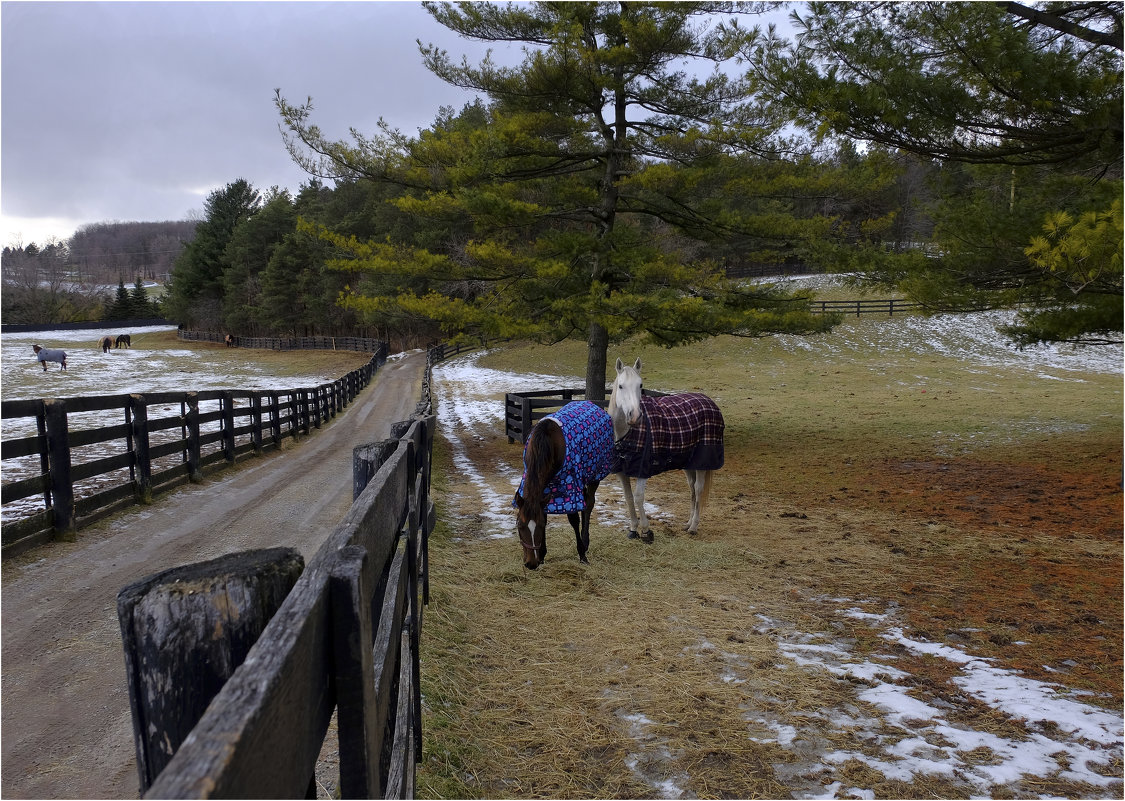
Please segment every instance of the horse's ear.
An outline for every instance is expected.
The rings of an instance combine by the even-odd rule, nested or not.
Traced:
[[[641,359],[637,358],[634,365],[634,369],[640,372],[641,368]]]
[[[619,374],[624,366],[622,361],[619,356],[616,361],[615,368]]]

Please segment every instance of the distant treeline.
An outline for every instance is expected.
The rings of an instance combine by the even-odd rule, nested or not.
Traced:
[[[153,317],[161,313],[156,298],[150,297],[144,287],[146,281],[165,281],[175,262],[194,235],[197,223],[192,221],[122,222],[100,223],[84,226],[65,242],[52,241],[42,245],[31,243],[5,247],[0,262],[3,277],[2,316],[6,323],[43,324]]]

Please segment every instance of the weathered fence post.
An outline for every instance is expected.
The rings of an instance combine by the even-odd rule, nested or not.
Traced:
[[[201,452],[198,392],[187,392],[183,402],[185,409],[183,416],[183,422],[185,437],[185,459],[189,480],[194,483],[200,483],[203,479],[201,467]]]
[[[269,394],[269,411],[271,427],[271,436],[275,447],[280,447],[282,437],[279,400],[279,393],[272,390]]]
[[[393,438],[374,443],[369,443],[353,448],[353,501],[359,497],[371,479],[396,448],[399,440]]]
[[[74,542],[77,538],[73,489],[71,478],[71,463],[67,417],[65,401],[60,399],[45,399],[44,404],[44,417],[47,439],[50,493],[55,537],[62,541]]]
[[[299,426],[301,431],[308,436],[311,432],[309,405],[309,393],[307,389],[299,389],[297,391],[299,414]]]
[[[129,399],[129,408],[131,412],[131,430],[129,436],[132,443],[135,462],[134,481],[134,491],[138,503],[149,505],[152,501],[152,477],[149,432],[147,414],[147,402],[142,394],[130,394]]]
[[[141,795],[149,788],[206,710],[207,706],[244,659],[305,568],[301,555],[294,549],[276,548],[231,554],[217,559],[164,571],[123,588],[118,595],[118,614],[124,647]]]
[[[251,395],[251,437],[253,448],[256,453],[261,453],[263,445],[262,399],[261,393],[256,392]]]
[[[225,459],[232,464],[235,460],[235,437],[234,404],[233,391],[224,391],[221,398],[222,416],[221,420],[222,428],[222,447]]]
[[[521,422],[520,427],[521,439],[521,443],[526,443],[532,427],[531,420],[531,399],[528,397],[521,397]]]
[[[349,633],[347,637],[334,637],[340,758],[340,797],[345,798],[384,798],[381,774],[384,727],[388,712],[386,706],[387,688],[376,686],[373,648],[375,625],[372,614],[372,596],[375,591],[373,570],[364,547],[352,545],[340,549],[331,570],[330,583],[332,616],[335,630]]]

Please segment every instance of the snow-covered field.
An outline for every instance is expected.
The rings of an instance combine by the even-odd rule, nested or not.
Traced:
[[[0,394],[4,400],[23,400],[53,397],[64,398],[169,391],[201,391],[227,389],[278,390],[315,386],[337,380],[340,375],[314,374],[299,376],[271,374],[268,366],[246,359],[232,359],[226,349],[198,349],[146,346],[145,337],[154,333],[172,331],[174,327],[110,327],[98,329],[4,333],[0,339]],[[67,415],[70,430],[94,428],[124,422],[121,409]],[[78,497],[128,481],[128,470],[103,474],[79,483],[75,490]],[[5,483],[39,473],[38,457],[5,461],[3,469]],[[63,349],[67,354],[68,370],[50,362],[45,373],[32,348],[35,343]],[[8,521],[42,509],[42,498],[33,497],[3,505],[2,520]],[[1,421],[4,440],[35,434],[34,418],[15,418]],[[120,441],[78,448],[74,455],[76,464],[120,452]],[[103,336],[115,337],[125,332],[133,337],[133,348],[114,348],[105,354],[97,344]],[[151,418],[179,415],[179,405],[152,407]],[[178,428],[153,434],[153,444],[179,436]],[[218,401],[200,403],[202,413],[218,409]],[[177,457],[165,457],[163,467],[170,467]],[[217,430],[217,422],[204,427],[204,431]]]
[[[4,333],[0,339],[0,391],[5,400],[190,390],[199,391],[222,389],[285,389],[300,386],[312,386],[334,380],[340,376],[277,377],[250,360],[233,363],[224,350],[193,350],[186,348],[151,348],[143,345],[146,334],[176,330],[172,327],[144,327],[140,328],[113,328],[71,331],[60,330],[20,333]],[[63,372],[56,363],[49,363],[45,374],[31,347],[38,343],[61,348],[67,352],[68,370]],[[96,345],[100,337],[129,333],[133,338],[134,348],[112,349],[106,354]]]
[[[799,798],[875,798],[872,790],[840,781],[823,785],[823,772],[848,763],[868,764],[890,779],[950,778],[987,797],[991,789],[1025,778],[1056,776],[1106,790],[1104,795],[1120,797],[1123,753],[1123,718],[1090,703],[1064,685],[1034,681],[959,648],[915,638],[898,623],[894,609],[878,609],[872,601],[824,597],[825,618],[843,622],[839,629],[869,626],[889,645],[886,653],[871,657],[854,655],[846,637],[800,631],[787,621],[760,615],[760,629],[777,643],[776,667],[780,670],[831,674],[869,707],[825,708],[796,725],[766,711],[785,707],[785,699],[760,699],[763,703],[746,705],[747,737],[779,744],[798,756],[795,761],[774,766],[777,775]],[[894,355],[901,360],[930,354],[958,358],[984,371],[1001,366],[1022,368],[1046,380],[1082,381],[1089,373],[1121,374],[1122,348],[1043,347],[1018,351],[1006,344],[994,328],[1012,315],[996,312],[974,315],[911,316],[842,327],[828,337],[784,337],[784,347],[837,355],[853,348]],[[520,479],[518,455],[510,464],[474,462],[474,443],[503,435],[504,392],[582,385],[581,377],[504,372],[480,367],[481,353],[460,356],[434,368],[433,384],[440,430],[450,446],[466,497],[462,508],[479,509],[480,537],[515,539],[511,499]],[[1000,719],[1025,720],[1026,736],[1016,739],[973,729],[953,719],[956,709],[896,665],[901,649],[948,663],[955,685],[966,696],[991,707]],[[623,722],[637,744],[630,768],[651,785],[654,797],[684,798],[686,779],[648,777],[640,765],[659,756],[653,722],[640,715],[626,715]],[[609,479],[610,492],[600,492],[596,523],[615,526],[625,521],[621,493]],[[753,668],[706,640],[697,646],[727,659],[721,682],[742,682]],[[852,741],[866,743],[862,750],[836,750],[824,732],[852,731]]]

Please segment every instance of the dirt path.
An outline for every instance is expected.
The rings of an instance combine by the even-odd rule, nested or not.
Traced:
[[[391,423],[410,417],[418,400],[426,353],[417,352],[387,363],[374,383],[340,417],[293,448],[255,460],[212,481],[178,490],[149,507],[117,515],[106,523],[80,533],[78,543],[45,545],[2,565],[2,795],[6,798],[137,798],[138,792],[131,721],[115,598],[123,586],[158,571],[251,548],[282,546],[297,547],[308,561],[350,506],[352,447],[387,437]]]

